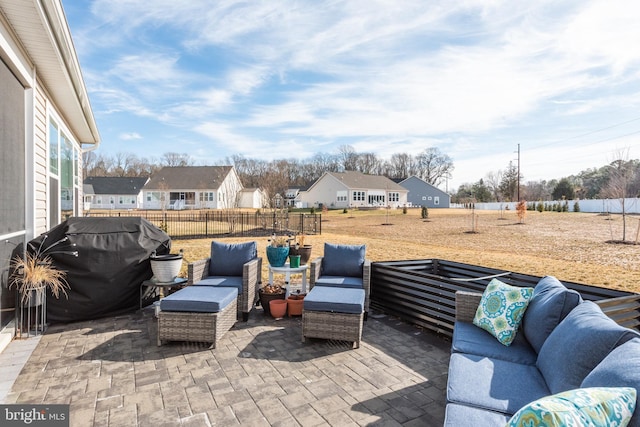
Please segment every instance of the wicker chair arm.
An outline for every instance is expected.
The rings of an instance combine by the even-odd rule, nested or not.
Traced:
[[[257,257],[243,265],[243,287],[242,304],[243,306],[241,311],[245,312],[249,312],[255,303],[258,295],[259,284],[261,281],[261,271],[262,259],[261,257]]]
[[[205,278],[209,275],[209,270],[210,258],[206,258],[189,263],[187,271],[188,275],[188,280],[187,284],[192,285]]]
[[[323,257],[318,257],[316,258],[310,262],[310,278],[309,289],[311,290],[320,276],[321,269]]]
[[[363,287],[365,291],[365,311],[367,312],[369,311],[370,297],[370,290],[371,268],[371,260],[365,259],[363,267]]]
[[[456,291],[456,321],[472,322],[474,318],[482,297],[481,293],[462,291]]]

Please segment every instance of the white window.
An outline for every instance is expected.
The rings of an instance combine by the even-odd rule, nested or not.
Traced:
[[[215,196],[214,192],[200,192],[199,197],[200,202],[211,202],[215,201]]]
[[[425,201],[427,200],[427,197],[426,196],[422,196],[422,200]]]
[[[123,205],[125,203],[124,200],[124,196],[119,196],[119,201],[117,202],[121,205]]]
[[[353,201],[364,201],[365,199],[365,192],[363,191],[354,191],[353,194]]]
[[[438,196],[434,196],[434,203],[435,205],[439,205],[439,198]]]
[[[397,192],[390,192],[389,195],[389,201],[392,202],[398,202],[399,200],[399,193]]]

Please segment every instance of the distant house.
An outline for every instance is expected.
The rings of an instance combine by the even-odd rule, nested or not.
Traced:
[[[186,166],[184,167],[165,167],[155,173],[151,179],[143,188],[143,209],[221,209],[239,207],[239,193],[243,187],[235,168],[231,166]]]
[[[263,189],[257,188],[245,188],[240,191],[239,196],[239,207],[244,208],[250,208],[259,209],[268,206],[268,197]]]
[[[89,209],[138,209],[143,207],[143,199],[142,190],[145,184],[149,181],[149,177],[87,177],[83,183],[87,191],[85,194],[85,203],[90,202]],[[86,194],[89,192],[93,194]]]
[[[299,197],[303,207],[318,207],[324,204],[330,208],[371,207],[398,207],[406,204],[408,190],[386,177],[377,175],[368,175],[353,171],[348,171],[342,173],[326,172],[306,191],[300,193]]]
[[[425,181],[415,176],[412,176],[398,183],[408,191],[407,201],[413,206],[425,206],[428,208],[450,208],[450,195]]]
[[[301,195],[306,191],[308,187],[294,187],[288,188],[285,192],[284,201],[285,199],[285,206],[289,207],[302,208],[303,206],[303,202],[301,199]]]

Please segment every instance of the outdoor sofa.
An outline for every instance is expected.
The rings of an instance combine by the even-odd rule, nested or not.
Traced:
[[[514,340],[509,346],[503,345],[491,334],[472,323],[482,297],[481,293],[461,292],[456,293],[456,315],[449,369],[445,426],[452,427],[505,426],[514,414],[522,415],[531,412],[533,408],[548,410],[549,401],[557,402],[559,393],[565,392],[570,395],[593,392],[593,387],[628,387],[622,395],[629,404],[640,393],[640,336],[637,332],[619,325],[605,315],[595,303],[583,300],[576,291],[566,289],[556,278],[548,276],[541,279],[535,287]],[[640,409],[636,409],[628,426],[640,427]],[[541,425],[529,417],[530,425]],[[529,404],[544,397],[537,406]],[[570,398],[562,404],[576,404]]]

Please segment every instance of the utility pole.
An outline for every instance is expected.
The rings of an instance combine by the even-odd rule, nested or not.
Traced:
[[[518,154],[517,161],[517,187],[517,200],[519,203],[520,199],[520,144],[518,144],[518,148],[517,153]]]

